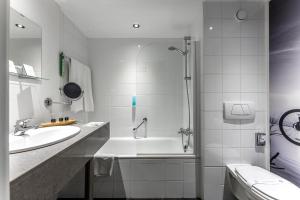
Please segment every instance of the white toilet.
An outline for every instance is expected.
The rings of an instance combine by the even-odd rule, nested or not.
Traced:
[[[259,167],[245,164],[227,164],[227,170],[226,177],[228,181],[231,191],[237,199],[242,200],[300,200],[300,190],[297,186],[281,177],[269,171]]]

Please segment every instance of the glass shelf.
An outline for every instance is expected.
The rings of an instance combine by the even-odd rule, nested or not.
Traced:
[[[31,76],[26,75],[17,73],[9,72],[9,75],[12,76],[17,77],[21,79],[26,79],[37,80],[41,81],[42,80],[49,80],[49,79],[41,77]]]

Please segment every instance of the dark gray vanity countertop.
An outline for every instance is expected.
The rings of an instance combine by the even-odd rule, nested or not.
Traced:
[[[59,154],[63,152],[73,145],[81,141],[86,138],[97,130],[108,124],[107,122],[97,127],[92,127],[81,124],[74,125],[81,128],[81,132],[75,136],[65,141],[46,147],[26,152],[19,153],[15,154],[10,154],[9,159],[9,178],[10,182],[11,182],[22,176],[48,160]]]

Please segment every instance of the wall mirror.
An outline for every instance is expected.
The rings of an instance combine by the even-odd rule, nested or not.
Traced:
[[[9,52],[9,74],[13,76],[17,76],[22,78],[41,79],[42,75],[42,28],[34,22],[22,14],[11,8],[10,11],[10,29]]]

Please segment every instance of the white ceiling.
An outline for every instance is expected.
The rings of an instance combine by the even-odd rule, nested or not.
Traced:
[[[42,29],[35,23],[21,14],[19,13],[15,10],[11,8],[10,11],[10,38],[41,38],[42,36]],[[25,29],[19,28],[14,25],[17,24],[24,25],[25,27]]]
[[[202,4],[202,0],[55,0],[59,5],[66,16],[89,38],[98,38],[102,37],[117,38],[177,38],[189,35],[197,37],[201,30]],[[132,29],[132,23],[140,23],[141,27],[140,29]]]

